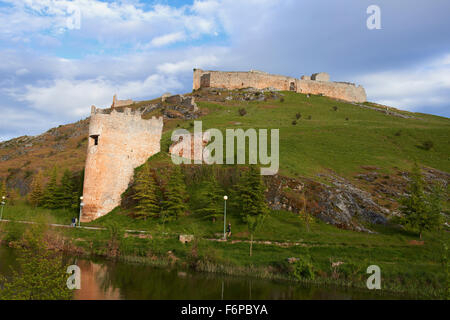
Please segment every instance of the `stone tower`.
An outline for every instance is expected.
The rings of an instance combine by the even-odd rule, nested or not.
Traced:
[[[134,169],[144,163],[151,156],[159,152],[163,125],[163,118],[142,119],[140,112],[125,108],[123,112],[119,112],[115,109],[109,110],[97,109],[92,105],[89,132],[88,154],[86,162],[83,195],[84,206],[82,211],[81,222],[88,222],[103,216],[120,204],[121,200],[121,195],[128,187],[134,173]]]

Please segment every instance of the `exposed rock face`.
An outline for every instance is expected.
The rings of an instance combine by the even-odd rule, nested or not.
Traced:
[[[362,86],[356,86],[352,83],[336,82],[330,82],[330,76],[325,72],[313,74],[311,77],[305,76],[300,79],[279,75],[274,75],[259,71],[239,72],[204,71],[200,69],[194,69],[193,82],[193,89],[197,90],[201,88],[222,88],[230,90],[249,88],[263,89],[269,87],[284,91],[293,91],[299,93],[322,95],[346,101],[355,102],[365,102],[367,99],[365,91]]]
[[[332,187],[306,179],[302,181],[295,179],[277,176],[267,178],[268,189],[266,195],[270,207],[276,210],[283,210],[300,213],[304,206],[307,212],[320,219],[328,223],[341,228],[359,231],[371,232],[362,225],[368,223],[383,224],[387,222],[386,216],[390,211],[380,206],[373,201],[370,194],[357,188],[342,178],[336,177],[331,177],[333,183],[336,187]]]
[[[182,106],[189,109],[189,110],[194,112],[198,111],[198,108],[196,103],[195,102],[195,98],[190,96],[186,97],[182,95],[174,95],[170,96],[164,95],[162,97],[162,102],[163,102],[177,106]]]
[[[127,107],[122,114],[114,109],[109,114],[100,109],[98,111],[93,105],[90,118],[88,152],[85,170],[84,191],[83,189],[84,204],[81,221],[89,222],[106,214],[120,204],[121,195],[127,188],[133,176],[135,168],[141,165],[151,156],[160,151],[160,141],[162,133],[163,123],[162,117],[143,120],[139,111],[133,112]]]

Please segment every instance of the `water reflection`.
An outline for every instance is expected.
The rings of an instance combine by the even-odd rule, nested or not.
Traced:
[[[361,290],[349,290],[300,285],[292,282],[263,280],[243,277],[232,277],[209,273],[198,273],[182,270],[159,268],[149,266],[95,259],[83,259],[69,258],[70,262],[78,265],[81,270],[81,289],[75,291],[74,298],[83,300],[104,299],[111,300],[116,299],[156,299],[223,300],[234,299],[238,300],[259,299],[286,299],[290,300],[309,299],[378,299],[403,298],[401,297],[381,295],[373,292]],[[9,266],[15,265],[16,261],[14,251],[0,246],[0,274],[8,275]]]

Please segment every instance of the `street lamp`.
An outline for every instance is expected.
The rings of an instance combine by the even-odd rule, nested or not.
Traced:
[[[224,240],[226,240],[226,202],[228,198],[225,194],[224,199]]]
[[[81,220],[82,208],[84,204],[83,201],[83,196],[81,196],[80,199],[80,209],[79,213],[78,226],[80,226]]]
[[[5,203],[5,201],[6,197],[4,196],[2,196],[1,206],[0,219],[1,221],[2,219],[3,211]]]

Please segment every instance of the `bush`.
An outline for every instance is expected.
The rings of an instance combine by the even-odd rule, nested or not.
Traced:
[[[296,117],[297,120],[301,118],[301,114],[299,112],[298,114],[297,112]]]
[[[313,265],[309,256],[303,256],[299,258],[299,260],[294,263],[293,270],[293,275],[299,280],[313,280],[314,278],[314,269]]]
[[[362,268],[362,267],[353,262],[347,262],[339,266],[339,272],[343,275],[345,279],[350,279],[354,278],[359,274],[360,274],[363,269]]]
[[[312,119],[312,116],[310,114],[307,119],[310,120]]]
[[[397,137],[401,136],[401,132],[402,133],[400,129],[399,131],[397,131],[394,135]]]
[[[280,99],[280,103],[281,101],[282,103],[285,101],[284,97],[281,97]]]
[[[338,107],[336,106],[334,106],[332,107],[334,111],[337,111],[338,109]]]
[[[295,121],[294,119],[292,122],[292,125],[296,125],[297,123],[296,119]]]
[[[426,140],[428,141],[424,141],[422,144],[421,148],[427,151],[431,149],[432,147],[433,149],[434,143],[430,140]]]
[[[238,111],[241,116],[245,116],[247,113],[246,109],[244,108],[240,108]]]

